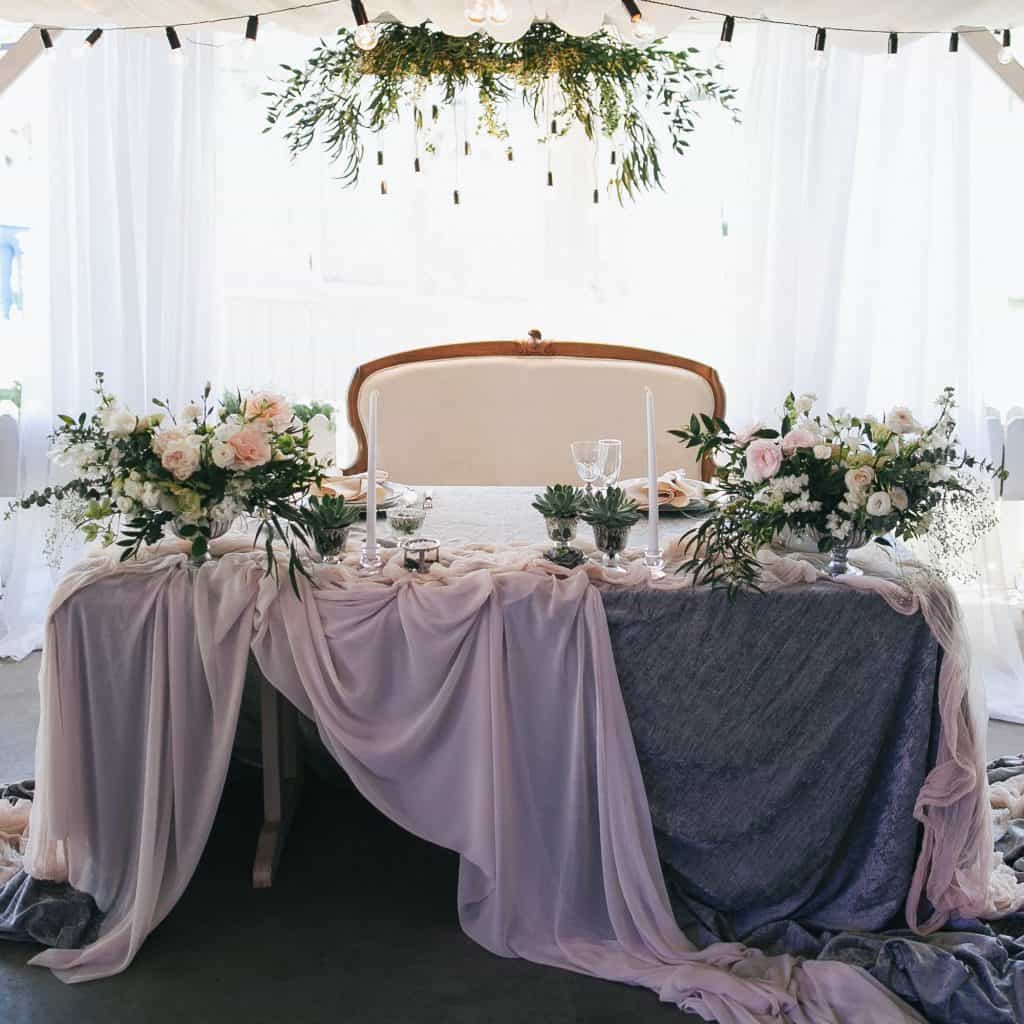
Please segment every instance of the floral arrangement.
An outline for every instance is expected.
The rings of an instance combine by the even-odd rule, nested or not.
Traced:
[[[453,108],[463,90],[474,89],[482,110],[479,129],[502,141],[509,139],[506,106],[517,96],[534,117],[542,141],[567,132],[573,123],[580,125],[588,139],[621,137],[625,143],[611,182],[619,199],[663,185],[657,130],[648,120],[648,110],[656,110],[667,130],[672,151],[684,156],[696,124],[696,100],[712,99],[738,119],[734,89],[716,80],[722,66],[701,67],[691,60],[697,49],[675,51],[656,45],[637,47],[623,43],[614,32],[602,31],[585,38],[573,36],[550,24],[538,22],[514,42],[501,42],[483,33],[452,38],[427,23],[409,27],[394,22],[379,25],[379,44],[367,51],[358,47],[353,33],[342,27],[331,44],[322,41],[303,67],[282,67],[288,76],[275,91],[269,91],[268,131],[280,122],[292,155],[307,150],[319,130],[330,158],[340,164],[343,185],[356,183],[364,154],[363,132],[378,133],[399,120],[403,103],[411,107],[414,130],[425,128],[424,106],[430,106],[428,126],[441,116],[441,108]],[[437,103],[424,103],[427,88],[436,89]]]
[[[938,415],[929,425],[920,424],[907,407],[895,407],[882,419],[813,412],[816,395],[787,396],[778,428],[758,422],[737,434],[719,417],[693,416],[687,429],[669,431],[703,458],[716,463],[715,490],[721,499],[715,513],[683,542],[691,556],[679,569],[693,574],[695,581],[727,586],[731,593],[744,586],[756,587],[760,572],[757,551],[786,533],[812,538],[821,552],[858,547],[872,540],[891,547],[887,533],[908,541],[925,535],[938,520],[976,506],[987,485],[985,476],[1005,481],[1006,470],[968,455],[957,440],[954,389],[946,388],[937,400]]]
[[[61,416],[50,454],[56,464],[74,474],[68,482],[30,494],[11,504],[10,510],[60,503],[88,540],[123,547],[122,561],[138,554],[140,547],[160,541],[168,527],[190,542],[193,560],[205,558],[211,536],[224,532],[242,512],[260,518],[257,540],[265,543],[268,575],[277,571],[272,548],[273,536],[285,536],[284,523],[291,524],[289,574],[295,586],[295,573],[306,574],[295,548],[296,537],[308,545],[304,514],[297,502],[321,481],[322,468],[309,450],[309,430],[297,422],[283,397],[266,392],[236,393],[232,411],[210,399],[211,387],[206,385],[200,402],[189,402],[175,415],[166,401],[154,399],[157,412],[138,416],[105,390],[103,373],[96,374],[97,407],[91,415]]]

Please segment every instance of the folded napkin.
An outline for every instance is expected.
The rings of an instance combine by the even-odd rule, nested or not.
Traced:
[[[703,484],[699,481],[688,479],[682,470],[667,472],[658,478],[657,504],[661,507],[684,508],[692,501],[704,499]],[[623,481],[621,485],[627,496],[644,508],[649,508],[649,490],[647,478],[637,478]]]
[[[343,497],[347,501],[358,503],[365,503],[367,499],[367,486],[368,482],[367,473],[348,476],[329,477],[324,479],[321,486],[322,493],[330,494]],[[389,490],[381,485],[388,480],[388,474],[384,471],[378,469],[377,474],[376,498],[378,502],[386,499],[389,495]]]

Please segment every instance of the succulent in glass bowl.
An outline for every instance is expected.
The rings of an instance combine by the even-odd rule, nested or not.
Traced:
[[[556,484],[548,486],[542,494],[537,494],[531,506],[544,516],[548,536],[554,543],[554,547],[546,552],[544,557],[557,564],[570,568],[580,564],[585,560],[583,553],[570,545],[576,536],[577,526],[586,496],[582,490],[571,485]]]
[[[621,488],[610,486],[603,491],[587,496],[582,508],[581,517],[593,528],[596,546],[603,552],[602,564],[606,572],[617,574],[629,571],[618,562],[618,555],[625,549],[630,529],[642,516],[638,504],[630,499]]]
[[[329,564],[337,564],[342,560],[350,528],[355,521],[360,518],[360,510],[354,506],[346,505],[344,497],[325,494],[309,498],[302,511],[303,523],[312,539],[318,561]]]

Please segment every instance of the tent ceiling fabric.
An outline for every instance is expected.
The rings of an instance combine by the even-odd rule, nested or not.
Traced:
[[[996,28],[1024,25],[1024,0],[786,0],[753,2],[742,0],[691,0],[694,6],[714,8],[739,16],[767,17],[773,20],[889,31],[943,31],[966,25]],[[49,0],[5,0],[0,6],[0,16],[7,20],[58,26],[91,27],[162,25],[247,16],[304,0]],[[627,29],[629,21],[619,0],[505,0],[510,15],[505,25],[493,28],[494,37],[509,41],[523,34],[535,18],[552,21],[574,35],[587,35],[609,22]],[[389,17],[410,25],[429,19],[450,35],[467,35],[473,30],[465,18],[466,0],[364,0],[370,17]],[[320,34],[354,24],[349,0],[265,17],[293,31]],[[661,32],[668,32],[702,16],[640,0],[645,17]]]

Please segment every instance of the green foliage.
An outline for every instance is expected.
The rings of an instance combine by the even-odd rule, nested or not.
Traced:
[[[621,136],[626,144],[611,184],[620,201],[664,184],[656,132],[646,112],[655,109],[665,123],[673,152],[684,156],[696,124],[695,100],[707,98],[717,102],[738,120],[734,89],[715,79],[722,66],[701,67],[691,62],[697,49],[675,51],[659,46],[633,47],[604,30],[586,38],[573,37],[550,23],[536,23],[514,42],[500,42],[483,33],[452,38],[426,24],[410,27],[395,23],[381,25],[379,44],[371,51],[359,50],[350,31],[340,28],[333,44],[321,42],[303,67],[281,66],[288,76],[275,91],[268,91],[268,132],[281,122],[292,155],[308,150],[318,132],[331,159],[340,165],[340,180],[347,186],[357,182],[364,153],[363,132],[377,133],[400,119],[402,103],[412,103],[416,128],[423,126],[422,98],[428,86],[440,88],[442,106],[451,108],[462,91],[474,89],[483,111],[479,128],[499,140],[509,137],[503,109],[517,95],[532,115],[542,136],[546,139],[553,119],[561,136],[575,122],[589,138]]]
[[[533,508],[548,518],[574,519],[580,516],[585,495],[582,490],[571,485],[557,484],[548,486],[542,494],[535,495],[535,500],[532,504]]]
[[[599,526],[611,529],[619,529],[633,526],[641,517],[641,512],[636,502],[628,498],[623,490],[617,487],[609,487],[603,492],[597,492],[585,499],[582,510],[582,519],[592,526]]]
[[[308,403],[299,403],[292,406],[293,413],[300,422],[307,425],[314,416],[321,414],[325,416],[333,427],[335,423],[336,410],[332,404],[315,400]]]

